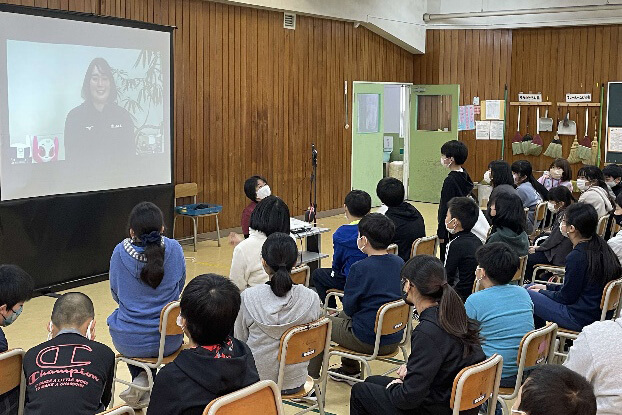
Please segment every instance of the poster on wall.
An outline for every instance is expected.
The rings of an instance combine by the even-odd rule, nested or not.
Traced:
[[[475,113],[474,105],[467,105],[465,106],[459,106],[458,111],[458,131],[472,130],[475,129],[475,121],[474,117]]]
[[[476,121],[476,139],[479,140],[489,140],[490,138],[490,121]]]
[[[379,132],[379,126],[380,94],[372,94],[360,93],[357,94],[358,102],[358,133],[375,133]]]

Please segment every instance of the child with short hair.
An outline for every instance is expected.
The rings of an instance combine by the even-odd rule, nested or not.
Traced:
[[[447,274],[448,281],[464,301],[471,294],[474,281],[477,264],[475,257],[475,252],[482,244],[481,240],[471,232],[479,217],[479,208],[476,202],[469,197],[454,197],[449,202],[444,225],[447,231],[452,237],[448,245],[444,264]]]
[[[445,227],[445,222],[448,206],[448,202],[455,197],[464,197],[470,195],[474,187],[473,182],[466,170],[462,166],[465,162],[468,156],[468,150],[465,144],[456,140],[452,140],[443,144],[441,148],[441,165],[450,169],[448,176],[444,180],[442,188],[438,211],[438,220],[437,235],[439,239],[440,247],[440,256],[441,260],[445,260],[446,248],[450,236]]]
[[[426,236],[424,219],[420,212],[413,206],[405,201],[405,192],[403,183],[396,178],[390,177],[386,177],[379,181],[376,190],[378,196],[382,203],[388,207],[385,216],[392,220],[396,228],[394,237],[392,242],[397,244],[398,248],[398,254],[405,262],[409,259],[413,242],[417,239]]]
[[[571,181],[572,177],[572,169],[569,162],[563,158],[557,158],[549,165],[549,170],[545,171],[541,177],[537,181],[541,184],[548,190],[558,186],[563,186],[567,188],[571,191],[573,191],[573,186]]]
[[[375,329],[376,315],[381,305],[400,299],[402,295],[400,275],[404,262],[399,256],[390,254],[386,251],[394,236],[395,227],[390,219],[380,213],[371,213],[362,218],[358,225],[357,247],[368,257],[352,265],[344,287],[343,310],[337,317],[330,317],[333,321],[331,338],[333,342],[356,352],[369,354],[373,353],[376,334]],[[383,355],[394,352],[402,338],[403,331],[382,337],[378,354]],[[360,366],[358,361],[342,358],[342,366],[332,371],[355,378],[360,378]],[[319,375],[322,359],[321,354],[310,361],[309,374],[316,379]],[[356,382],[331,376],[333,380],[352,384]]]
[[[615,164],[609,164],[604,167],[602,171],[605,179],[605,182],[611,190],[615,195],[616,197],[622,193],[622,166]]]
[[[319,268],[314,271],[312,275],[312,281],[322,302],[325,301],[327,290],[332,289],[343,290],[352,264],[366,257],[366,255],[360,251],[357,245],[358,231],[358,227],[359,221],[371,210],[371,197],[367,192],[360,190],[353,190],[345,197],[344,204],[345,215],[348,223],[341,226],[333,233],[333,259],[331,268]],[[329,303],[329,307],[337,307],[334,298]]]

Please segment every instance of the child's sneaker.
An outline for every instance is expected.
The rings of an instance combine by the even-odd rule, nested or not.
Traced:
[[[361,375],[360,371],[355,373],[349,373],[345,372],[342,366],[334,369],[329,369],[328,374],[330,378],[334,381],[339,382],[343,382],[348,384],[351,386],[357,383],[357,381],[336,376],[333,374],[338,374],[348,376],[357,379],[361,379]]]

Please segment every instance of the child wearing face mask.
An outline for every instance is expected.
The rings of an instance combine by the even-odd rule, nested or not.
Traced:
[[[612,202],[614,198],[613,194],[605,182],[604,176],[601,170],[595,166],[589,165],[581,168],[577,174],[577,186],[582,193],[578,201],[591,205],[595,208],[599,218],[608,214],[613,210],[613,204]]]
[[[261,200],[271,195],[271,190],[266,179],[263,176],[255,175],[247,179],[244,184],[244,192],[250,203],[246,206],[242,212],[241,218],[242,236],[232,231],[229,235],[229,241],[230,245],[235,246],[245,239],[249,238],[250,219],[252,212]]]
[[[622,232],[618,232],[618,233],[608,240],[607,242],[609,246],[614,252],[622,264]],[[615,220],[618,225],[622,225],[622,191],[616,198],[616,204],[615,209],[613,213],[613,220]]]
[[[444,222],[447,232],[452,235],[452,238],[447,246],[447,251],[444,264],[447,275],[447,280],[464,301],[465,301],[472,291],[475,276],[474,275],[477,264],[475,253],[478,248],[482,246],[482,241],[475,235],[471,231],[478,219],[479,215],[479,208],[475,202],[470,198],[466,197],[456,197],[449,201],[446,217]]]
[[[610,164],[605,166],[602,171],[604,176],[605,182],[612,192],[617,196],[622,193],[622,166],[615,164]]]
[[[444,221],[447,214],[448,202],[455,197],[464,197],[470,195],[474,187],[473,182],[466,170],[462,166],[465,162],[468,156],[468,150],[465,144],[456,140],[452,140],[443,144],[441,148],[441,157],[440,161],[441,165],[451,170],[443,182],[439,204],[437,218],[438,222],[437,233],[440,245],[440,256],[441,260],[445,260],[446,250],[446,246],[451,236],[446,230]]]
[[[566,186],[571,192],[573,188],[571,180],[572,178],[572,170],[568,160],[561,158],[556,158],[551,164],[548,171],[545,171],[544,173],[537,181],[541,184],[548,190],[558,186]]]

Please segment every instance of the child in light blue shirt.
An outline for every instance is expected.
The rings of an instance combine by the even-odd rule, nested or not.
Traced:
[[[525,334],[534,329],[533,310],[533,303],[525,289],[517,285],[509,284],[519,267],[519,257],[506,243],[498,242],[484,245],[476,253],[476,258],[479,265],[476,270],[476,279],[484,289],[469,296],[466,302],[465,306],[468,317],[479,322],[483,350],[488,357],[496,353],[500,354],[503,358],[503,365],[501,387],[514,387],[518,370],[517,361],[517,356],[520,343]]]

